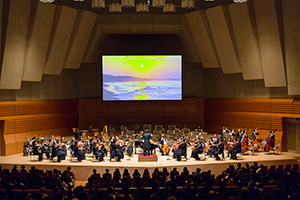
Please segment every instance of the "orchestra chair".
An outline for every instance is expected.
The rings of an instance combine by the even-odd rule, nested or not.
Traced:
[[[256,147],[257,149],[257,144],[254,144],[252,148],[249,148],[250,152],[251,150],[251,155],[254,156],[259,154],[255,152]]]
[[[258,151],[263,152],[264,152],[264,149],[266,145],[266,141],[262,141],[261,144],[260,150]]]
[[[206,161],[207,159],[205,152],[206,146],[206,144],[203,151],[201,158],[199,155],[200,160],[202,161]]]
[[[32,147],[29,147],[28,150],[28,155],[29,161],[38,161],[39,159],[39,155],[35,155],[34,156]]]
[[[241,147],[241,152],[239,152],[236,154],[237,160],[244,160],[244,155],[243,150]]]
[[[282,153],[279,151],[280,147],[280,143],[277,143],[277,146],[276,146],[272,149],[274,154],[280,155]]]
[[[71,148],[70,150],[69,157],[69,161],[73,162],[77,161],[75,162],[78,162],[78,159],[75,155],[73,150]]]
[[[93,151],[89,152],[91,153],[86,153],[86,159],[87,161],[91,161],[95,156],[93,155]]]

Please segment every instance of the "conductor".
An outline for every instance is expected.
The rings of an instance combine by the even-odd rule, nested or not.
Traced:
[[[142,135],[142,138],[144,138],[144,156],[145,156],[147,155],[145,154],[150,155],[150,147],[151,149],[150,139],[152,136],[153,135],[149,134],[148,130],[145,130],[145,134]]]

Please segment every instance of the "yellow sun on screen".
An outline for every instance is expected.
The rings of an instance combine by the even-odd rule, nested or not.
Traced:
[[[141,67],[144,67],[144,64],[141,64]]]

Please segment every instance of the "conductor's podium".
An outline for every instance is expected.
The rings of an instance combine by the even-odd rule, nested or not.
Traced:
[[[138,162],[157,162],[158,160],[158,159],[157,155],[151,155],[147,156],[139,155],[138,158]]]

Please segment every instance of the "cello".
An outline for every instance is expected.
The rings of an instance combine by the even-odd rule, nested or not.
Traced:
[[[267,139],[266,140],[266,144],[264,150],[265,152],[269,152],[274,146],[275,137],[274,133],[278,130],[276,128],[274,131],[270,131],[270,133]]]

